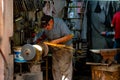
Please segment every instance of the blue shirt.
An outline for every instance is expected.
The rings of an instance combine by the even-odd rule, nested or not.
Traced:
[[[54,18],[54,25],[52,29],[50,30],[45,30],[45,35],[47,36],[48,40],[51,40],[49,41],[53,40],[63,37],[67,35],[72,34],[68,27],[67,26],[63,21],[63,20],[58,18]],[[62,43],[68,45],[72,44],[72,39],[70,40],[65,43]]]

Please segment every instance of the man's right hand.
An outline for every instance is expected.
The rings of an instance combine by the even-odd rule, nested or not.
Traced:
[[[114,27],[113,23],[112,25],[111,23],[111,27]]]

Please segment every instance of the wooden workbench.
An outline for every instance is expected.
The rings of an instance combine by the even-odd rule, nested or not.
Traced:
[[[102,65],[93,65],[91,66],[92,74],[92,80],[120,80],[120,65],[116,64],[110,66]]]

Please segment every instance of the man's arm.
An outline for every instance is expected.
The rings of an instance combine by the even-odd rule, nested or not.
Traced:
[[[33,40],[34,43],[37,43],[45,39],[46,35],[45,37],[44,30],[41,30],[40,32],[36,34]]]
[[[73,34],[72,33],[69,29],[65,22],[61,19],[59,19],[59,23],[56,25],[59,26],[59,29],[61,33],[59,34],[61,34],[61,38],[56,39],[51,41],[51,43],[57,44],[61,43],[65,43],[73,38]]]
[[[72,39],[73,38],[73,34],[68,34],[70,35],[67,35],[58,39],[53,40],[50,42],[56,44],[60,43],[64,43]]]

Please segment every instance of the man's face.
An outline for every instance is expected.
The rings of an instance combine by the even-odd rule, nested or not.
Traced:
[[[44,29],[49,30],[51,30],[53,27],[53,23],[54,25],[52,18],[45,27]]]

